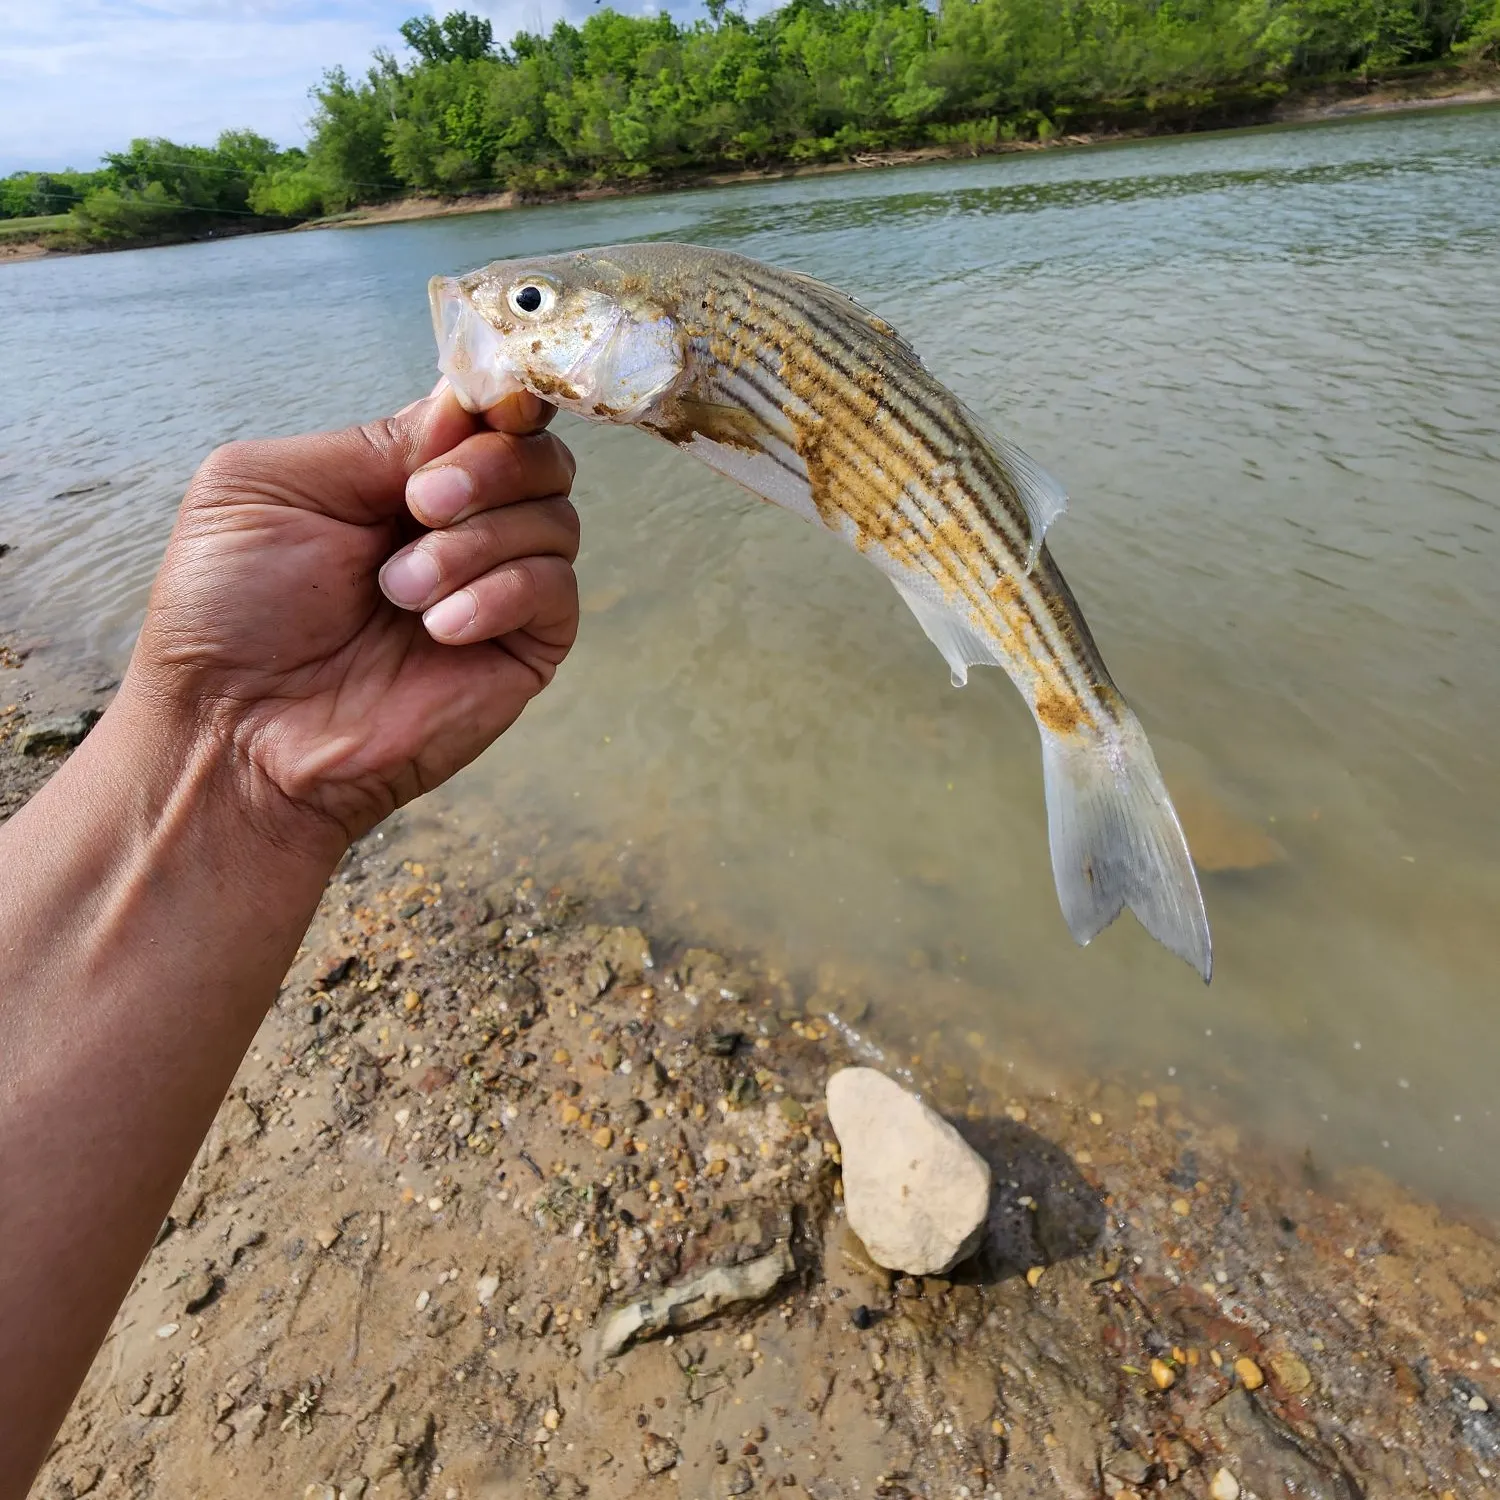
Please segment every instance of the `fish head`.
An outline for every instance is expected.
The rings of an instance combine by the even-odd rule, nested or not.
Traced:
[[[627,277],[607,261],[586,253],[494,263],[459,277],[434,276],[428,287],[441,368],[466,409],[481,413],[522,389],[586,418],[621,423],[636,422],[680,380],[687,360],[679,325],[636,279]]]

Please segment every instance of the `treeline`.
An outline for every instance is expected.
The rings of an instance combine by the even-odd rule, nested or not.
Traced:
[[[250,131],[225,131],[213,147],[180,145],[166,140],[135,140],[128,151],[108,154],[94,172],[18,173],[0,181],[0,220],[52,219],[65,214],[65,221],[49,226],[83,240],[104,243],[169,237],[211,229],[228,223],[269,217],[253,203],[259,187],[277,172],[305,170],[307,159],[302,149],[283,150],[270,140]]]
[[[407,192],[549,191],[589,181],[626,181],[674,171],[826,160],[938,142],[974,149],[1106,123],[1189,122],[1277,96],[1299,82],[1384,74],[1454,58],[1500,63],[1500,0],[941,0],[935,11],[919,0],[796,0],[751,22],[719,0],[707,0],[707,16],[689,24],[600,10],[579,27],[560,21],[548,35],[524,33],[497,47],[489,22],[463,12],[414,18],[401,27],[406,57],[378,51],[363,79],[330,70],[317,88],[308,149],[284,151],[251,132],[227,132],[212,149],[138,140],[92,173],[20,174],[0,183],[0,217],[59,214],[84,238],[105,241],[249,219],[302,220]]]

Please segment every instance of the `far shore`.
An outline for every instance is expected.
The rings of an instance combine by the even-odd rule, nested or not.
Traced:
[[[1106,145],[1164,136],[1225,133],[1270,126],[1312,124],[1363,116],[1500,104],[1500,78],[1438,71],[1371,86],[1362,93],[1353,79],[1307,91],[1226,122],[1222,114],[1134,127],[1062,134],[1050,140],[1003,142],[991,147],[940,145],[858,154],[847,160],[797,165],[786,163],[734,170],[685,171],[629,183],[593,183],[546,193],[506,191],[452,196],[414,194],[311,220],[288,228],[217,226],[203,233],[169,236],[153,243],[98,247],[103,249],[133,249],[258,234],[356,227],[501,211],[524,206],[640,195],[807,177],[993,155]],[[0,263],[96,252],[54,248],[43,240],[0,240]]]

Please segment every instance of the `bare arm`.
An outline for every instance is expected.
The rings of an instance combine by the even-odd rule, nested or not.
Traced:
[[[443,390],[393,418],[342,433],[228,447],[207,461],[188,491],[130,668],[115,702],[70,762],[0,833],[0,1500],[24,1496],[310,920],[327,878],[353,838],[475,757],[550,679],[576,632],[576,519],[566,499],[573,463],[557,440],[536,432],[546,415],[530,397],[491,416],[491,432]],[[436,485],[414,472],[444,470]]]

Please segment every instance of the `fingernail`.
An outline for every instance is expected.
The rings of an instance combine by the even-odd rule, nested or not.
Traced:
[[[424,613],[423,622],[430,635],[438,639],[451,639],[462,634],[474,620],[477,609],[477,602],[471,590],[463,589],[449,596],[433,606]]]
[[[472,502],[474,489],[473,481],[464,469],[450,464],[420,471],[410,477],[406,489],[407,502],[410,509],[429,525],[440,526],[451,522]]]
[[[422,548],[418,547],[395,556],[386,563],[380,573],[380,585],[387,598],[401,608],[416,609],[430,596],[438,584],[440,576],[437,564]]]

